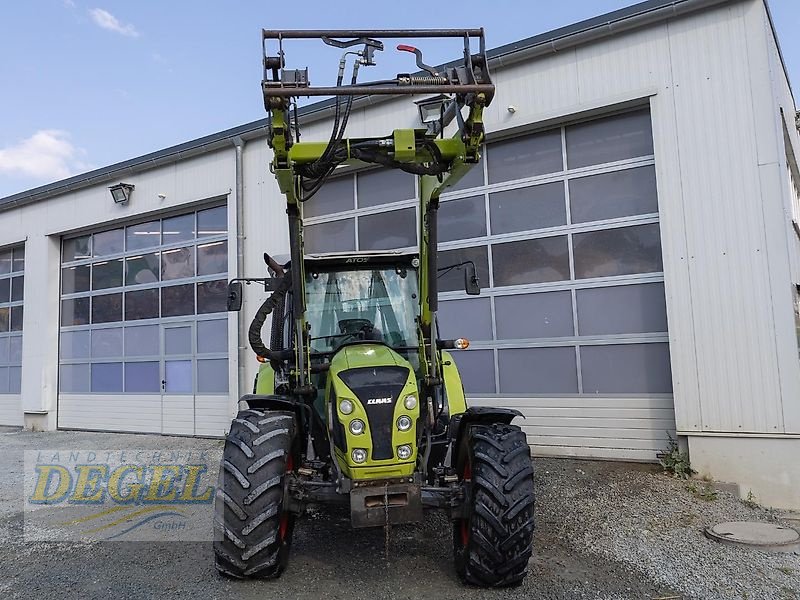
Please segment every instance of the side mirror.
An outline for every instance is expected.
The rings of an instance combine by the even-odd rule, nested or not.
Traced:
[[[481,289],[479,280],[477,276],[476,269],[473,263],[469,262],[464,265],[465,281],[465,292],[469,295],[480,295]]]
[[[242,309],[243,295],[243,286],[241,281],[231,281],[228,286],[227,307],[227,311],[238,311]]]

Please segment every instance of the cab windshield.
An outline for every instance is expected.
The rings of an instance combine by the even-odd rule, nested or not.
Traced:
[[[312,352],[333,352],[344,344],[359,341],[378,341],[397,349],[416,348],[418,343],[416,319],[418,315],[418,287],[416,271],[403,267],[382,267],[378,269],[367,269],[321,272],[306,272],[306,317],[310,330]]]

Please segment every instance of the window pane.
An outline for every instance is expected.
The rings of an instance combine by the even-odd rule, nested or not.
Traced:
[[[124,333],[125,356],[153,356],[159,354],[159,325],[144,325],[146,326],[126,327]]]
[[[59,388],[62,393],[85,393],[91,391],[90,380],[90,365],[86,364],[73,364],[69,365],[61,365],[59,371]]]
[[[197,361],[198,389],[198,393],[228,393],[228,359],[203,359]]]
[[[659,224],[649,224],[630,227],[603,230],[577,234],[573,235],[573,246],[576,278],[586,278],[612,276],[639,273],[659,272],[663,270],[659,228]]]
[[[197,246],[197,275],[207,275],[227,272],[227,260],[228,256],[227,247],[227,241],[218,241],[205,244],[201,244]]]
[[[218,352],[223,353],[227,353],[228,347],[227,331],[228,327],[227,319],[219,319],[221,320],[198,321],[196,326],[197,330],[197,353],[213,353]]]
[[[490,205],[491,227],[493,234],[507,233],[516,231],[531,230],[557,226],[566,224],[566,209],[564,195],[564,186],[562,182],[556,182],[547,184],[498,192],[490,194]]]
[[[469,298],[465,299],[441,301],[437,315],[441,337],[451,339],[464,337],[472,341],[485,340],[491,340],[493,336],[492,331],[490,299],[486,298]]]
[[[71,293],[88,291],[90,288],[90,265],[81,265],[62,268],[62,293],[67,294]]]
[[[104,256],[112,254],[122,253],[124,249],[124,234],[122,229],[115,229],[94,234],[93,238],[93,254],[95,257]]]
[[[133,362],[131,363],[125,363],[125,392],[138,393],[160,393],[160,366],[158,362]]]
[[[571,292],[567,291],[553,292],[495,297],[495,302],[498,339],[525,339],[563,337],[574,335]]]
[[[415,198],[414,176],[399,169],[379,169],[368,171],[357,174],[358,207],[362,208]]]
[[[438,211],[438,241],[444,242],[483,236],[486,235],[485,199],[483,195],[442,202]]]
[[[92,264],[92,289],[97,290],[115,287],[122,287],[123,259],[118,260],[98,262]]]
[[[303,217],[308,218],[354,209],[354,177],[349,175],[328,179],[319,191],[308,201],[303,204]]]
[[[467,173],[456,185],[451,188],[448,188],[448,191],[455,191],[484,186],[485,184],[484,178],[483,157],[484,153],[482,150],[481,155],[481,159],[479,163],[473,165]]]
[[[133,285],[154,283],[159,281],[160,267],[160,253],[156,252],[127,258],[125,259],[126,269],[125,281],[126,285]]]
[[[89,297],[81,297],[83,298],[63,299],[61,302],[61,326],[85,325],[89,323]]]
[[[6,303],[10,301],[10,294],[11,280],[7,278],[3,279],[0,279],[0,303]]]
[[[448,250],[440,250],[437,257],[438,265],[440,269],[467,261],[471,261],[475,264],[477,276],[481,287],[485,288],[489,286],[488,252],[486,246],[480,246]],[[465,290],[465,270],[458,268],[438,276],[438,286],[440,292]]]
[[[415,246],[417,242],[415,208],[409,208],[391,212],[359,217],[358,221],[359,233],[359,250],[377,250],[401,248],[411,246]]]
[[[0,307],[0,332],[5,332],[9,331],[10,323],[10,307]]]
[[[492,245],[494,277],[494,286],[502,286],[570,280],[568,245],[566,235]]]
[[[573,223],[616,218],[641,214],[654,213],[658,212],[655,171],[653,166],[635,168],[576,179],[569,181],[570,193],[571,219]]]
[[[125,293],[125,320],[132,320],[158,318],[159,314],[159,293],[158,289],[144,289]]]
[[[219,207],[198,211],[197,215],[198,237],[203,237],[219,235],[223,235],[227,233],[227,206],[219,206]]]
[[[547,394],[578,393],[576,355],[574,347],[543,348],[500,349],[498,358],[501,393],[526,394]]]
[[[672,387],[668,343],[650,343],[648,344],[626,344],[603,346],[580,346],[582,379],[584,393],[672,393]]]
[[[9,393],[14,394],[19,394],[21,391],[21,367],[11,367],[8,369],[9,389]]]
[[[192,277],[194,276],[194,247],[187,247],[183,248],[162,251],[161,255],[162,261],[162,281]]]
[[[162,245],[170,244],[194,239],[195,229],[195,216],[192,212],[191,214],[184,215],[163,219],[162,224]]]
[[[192,333],[191,326],[185,326],[181,327],[169,327],[164,329],[165,349],[165,354],[170,355],[187,354],[192,355]]]
[[[192,393],[192,360],[179,360],[177,361],[165,361],[165,391],[169,393]]]
[[[570,169],[653,154],[652,130],[649,109],[572,125],[566,128],[566,136],[568,163]]]
[[[90,353],[90,332],[85,330],[79,331],[63,331],[60,335],[60,357],[64,359],[89,358]]]
[[[12,254],[11,250],[0,252],[0,274],[7,274],[11,272],[12,266]]]
[[[91,392],[123,392],[122,363],[95,363],[91,365]]]
[[[304,241],[306,254],[349,251],[355,250],[355,220],[351,218],[319,224],[304,226]]]
[[[13,257],[12,272],[20,272],[24,271],[25,253],[24,245],[13,249]]]
[[[155,247],[160,244],[160,221],[152,221],[145,223],[126,227],[126,247],[127,251],[134,251],[139,249]]]
[[[213,280],[215,281],[199,282],[197,285],[197,314],[205,314],[219,312],[225,312],[227,309],[227,299],[228,289],[226,280]]]
[[[23,306],[12,306],[10,312],[10,331],[22,331],[23,329],[24,310]]]
[[[9,367],[0,367],[0,394],[4,394],[9,393]]]
[[[176,316],[194,314],[194,284],[178,285],[161,288],[161,309],[162,317]]]
[[[92,297],[92,323],[102,323],[120,321],[122,320],[122,293],[114,293]]]
[[[494,354],[492,350],[468,350],[466,351],[453,351],[451,354],[457,365],[461,376],[464,389],[467,394],[496,394],[495,385]]]
[[[22,360],[22,343],[23,339],[21,335],[11,336],[9,339],[9,362],[12,364],[21,364]]]
[[[595,335],[658,332],[667,332],[667,326],[664,285],[660,283],[619,286],[577,290],[578,323],[580,335]]]
[[[108,329],[95,329],[91,331],[91,356],[94,358],[112,358],[122,356],[123,352],[122,348],[123,344],[122,328],[110,328]]]
[[[12,278],[11,291],[11,301],[22,301],[24,296],[24,276],[18,276]]]
[[[563,171],[563,165],[561,142],[561,132],[559,128],[554,130],[488,144],[487,153],[489,184],[504,181],[529,177]]]
[[[7,365],[9,361],[9,337],[0,337],[0,365]]]
[[[62,261],[67,262],[84,259],[91,258],[91,236],[87,235],[76,238],[68,239],[63,240],[62,249]]]

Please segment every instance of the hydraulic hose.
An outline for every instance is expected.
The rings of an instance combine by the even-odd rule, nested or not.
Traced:
[[[256,313],[249,327],[248,334],[248,339],[251,347],[255,353],[259,356],[269,360],[281,360],[283,357],[281,351],[275,352],[269,349],[264,343],[261,336],[261,330],[267,318],[276,308],[280,306],[285,295],[291,288],[291,281],[290,270],[283,277],[277,288],[262,304]]]

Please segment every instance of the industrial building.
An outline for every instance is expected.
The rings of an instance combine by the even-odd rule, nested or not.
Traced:
[[[482,162],[441,202],[440,264],[474,260],[484,290],[478,298],[464,294],[457,272],[441,280],[440,325],[444,335],[469,337],[472,347],[456,354],[470,401],[518,408],[534,454],[652,461],[674,435],[687,444],[694,468],[717,479],[737,483],[766,505],[800,508],[800,363],[799,355],[800,195],[797,156],[800,150],[794,99],[765,0],[651,0],[626,9],[494,49],[488,54],[498,93],[487,113],[487,142]],[[0,199],[0,423],[30,427],[211,436],[224,436],[239,395],[249,392],[258,365],[242,331],[263,298],[263,290],[248,286],[242,313],[225,312],[228,278],[264,275],[263,251],[280,256],[288,252],[284,199],[267,167],[266,121],[262,120]],[[398,170],[351,170],[331,180],[304,209],[306,253],[415,247],[417,237],[415,178]],[[417,125],[419,117],[412,102],[374,99],[354,108],[347,134],[355,136]],[[331,101],[302,107],[305,139],[326,139],[331,129]]]

